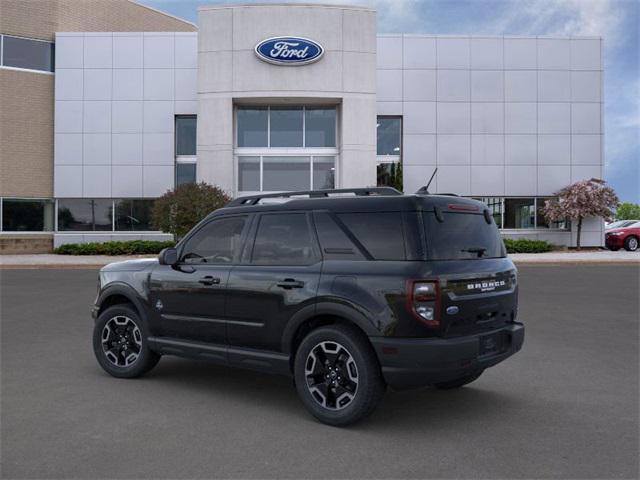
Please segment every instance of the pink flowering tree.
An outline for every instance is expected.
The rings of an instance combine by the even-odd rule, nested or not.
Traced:
[[[542,213],[548,221],[561,221],[567,218],[577,223],[577,249],[580,249],[582,222],[585,217],[599,217],[608,221],[614,218],[614,210],[619,204],[619,200],[613,189],[607,185],[605,181],[592,178],[593,179],[579,181],[564,188],[556,193],[557,199],[547,200]]]

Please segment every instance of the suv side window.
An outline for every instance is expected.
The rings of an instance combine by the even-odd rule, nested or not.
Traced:
[[[401,212],[374,212],[372,213],[345,213],[336,215],[339,219],[351,232],[375,260],[390,260],[403,261],[407,258],[406,253]]]
[[[253,265],[280,265],[284,266],[295,265],[309,265],[318,260],[314,246],[314,241],[306,213],[292,213],[288,214],[267,214],[261,215],[256,233],[251,260]]]
[[[232,263],[240,248],[241,236],[247,220],[247,216],[233,216],[235,217],[222,218],[211,221],[200,229],[191,237],[186,242],[181,252],[181,261],[190,264],[228,264]]]

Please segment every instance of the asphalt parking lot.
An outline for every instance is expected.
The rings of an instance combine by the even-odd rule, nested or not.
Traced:
[[[357,426],[342,430],[321,425],[306,413],[288,379],[167,357],[148,376],[133,381],[110,378],[95,362],[90,343],[92,324],[88,310],[95,294],[97,270],[0,270],[1,384],[1,453],[3,478],[567,478],[638,478],[639,378],[639,266],[583,266],[533,266],[520,268],[520,318],[528,325],[524,351],[486,372],[476,383],[457,391],[389,392],[373,416]]]

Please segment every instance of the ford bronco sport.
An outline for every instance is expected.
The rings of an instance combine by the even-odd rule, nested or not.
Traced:
[[[296,192],[237,198],[204,219],[173,248],[162,250],[158,260],[147,259],[114,263],[100,269],[99,291],[93,310],[95,325],[92,344],[99,364],[112,376],[126,378],[140,376],[156,365],[162,355],[179,355],[237,367],[291,375],[304,406],[321,422],[341,426],[355,422],[372,412],[388,386],[397,389],[431,386],[444,389],[457,388],[476,380],[485,370],[519,351],[524,341],[524,326],[517,322],[517,276],[489,210],[481,202],[449,195],[404,195],[391,188]]]

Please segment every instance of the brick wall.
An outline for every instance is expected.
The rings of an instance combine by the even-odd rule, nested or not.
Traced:
[[[0,181],[0,196],[35,197],[53,197],[53,133],[54,77],[50,75],[0,69]],[[55,32],[70,31],[196,31],[194,25],[126,0],[0,0],[0,33],[53,41]]]

